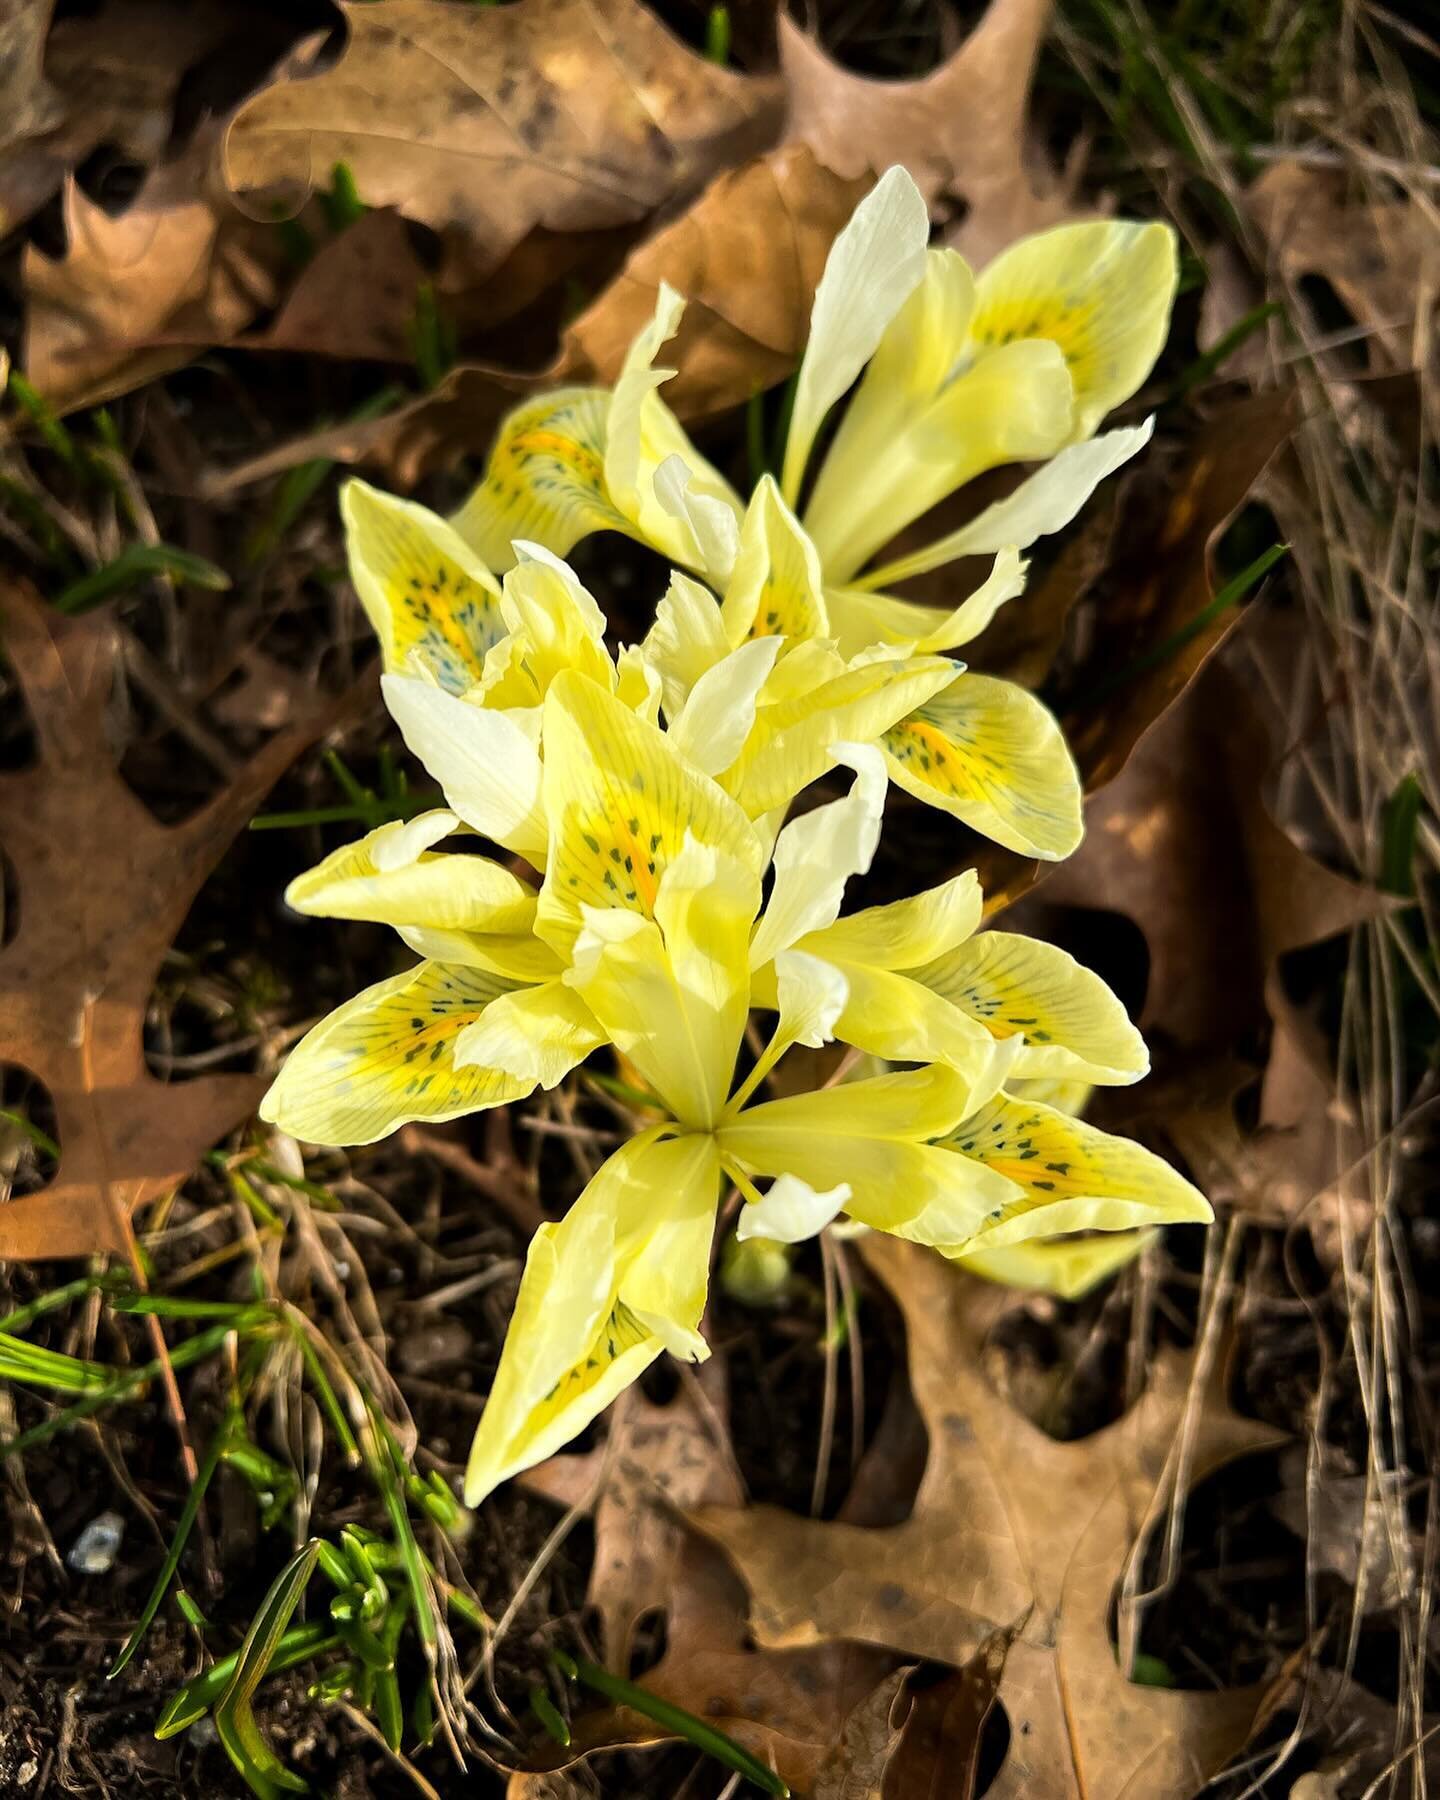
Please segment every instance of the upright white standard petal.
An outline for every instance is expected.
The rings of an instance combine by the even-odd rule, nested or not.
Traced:
[[[1155,428],[1153,417],[1137,427],[1115,430],[1064,448],[1019,485],[1009,496],[990,505],[964,526],[929,545],[861,576],[855,585],[870,590],[888,587],[963,557],[996,553],[1010,546],[1023,550],[1040,538],[1065,528],[1078,514],[1099,485],[1148,444]]]
[[[877,348],[886,328],[925,275],[929,219],[924,199],[909,174],[899,166],[890,168],[859,206],[832,246],[813,305],[810,338],[797,382],[784,461],[782,488],[788,502],[795,504],[815,438],[830,407],[846,393]]]
[[[737,534],[742,505],[728,483],[697,450],[657,390],[675,371],[652,366],[663,344],[676,333],[684,308],[684,301],[667,283],[661,282],[652,319],[631,344],[608,406],[603,478],[611,501],[642,539],[661,551],[674,564],[703,570],[722,533],[717,507],[730,511]],[[658,470],[678,457],[686,476],[679,495],[673,466],[660,492]],[[678,516],[670,508],[682,494],[684,503]]]
[[[829,926],[837,919],[848,879],[869,869],[879,838],[888,780],[884,755],[871,745],[839,744],[831,746],[832,759],[857,771],[849,795],[807,813],[787,824],[777,838],[773,860],[774,886],[751,944],[751,968],[758,969],[806,934]]]
[[[526,857],[535,867],[544,867],[548,834],[542,807],[542,771],[538,751],[524,729],[504,713],[474,706],[422,680],[386,674],[381,681],[383,697],[409,748],[441,785],[450,808],[474,830]]]
[[[791,1245],[815,1236],[835,1219],[851,1198],[851,1186],[844,1182],[826,1191],[818,1191],[796,1176],[782,1173],[759,1200],[743,1205],[735,1229],[736,1237],[743,1242],[757,1237]]]
[[[770,675],[782,645],[779,637],[760,637],[741,645],[698,678],[668,732],[676,748],[705,774],[719,777],[739,756],[753,728],[760,691]]]
[[[733,567],[739,544],[739,527],[732,502],[712,492],[706,492],[682,454],[675,452],[666,457],[654,474],[654,492],[661,507],[688,530],[698,553],[695,565],[716,587],[723,587]]]

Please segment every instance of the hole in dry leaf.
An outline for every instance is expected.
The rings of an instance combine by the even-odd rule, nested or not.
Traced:
[[[0,1195],[14,1200],[47,1186],[54,1178],[58,1164],[59,1128],[53,1098],[47,1086],[29,1070],[17,1064],[0,1063]]]
[[[975,1800],[986,1794],[1001,1772],[1010,1748],[1012,1731],[1009,1717],[1003,1702],[997,1700],[993,1703],[981,1729],[974,1793]]]
[[[1366,335],[1358,332],[1356,320],[1330,281],[1324,276],[1312,273],[1301,277],[1298,286],[1313,332],[1334,344],[1326,354],[1336,359],[1345,370],[1357,376],[1368,372],[1369,360]],[[1350,341],[1337,343],[1332,341],[1348,337]]]
[[[1030,1421],[1057,1441],[1070,1441],[1090,1435],[1118,1418],[1125,1410],[1126,1375],[1133,1320],[1127,1284],[1122,1280],[1075,1302],[1063,1303],[1039,1296],[1005,1314],[992,1331],[983,1350],[986,1371],[997,1390]]]
[[[641,1375],[639,1386],[646,1399],[654,1406],[669,1406],[676,1398],[680,1388],[681,1380],[679,1366],[673,1357],[662,1355]]]
[[[0,844],[0,949],[13,941],[19,932],[21,896],[17,875],[12,859]]]
[[[665,1607],[652,1607],[641,1614],[633,1628],[630,1641],[628,1671],[630,1679],[639,1680],[663,1659],[668,1643],[668,1613]]]
[[[33,768],[39,760],[39,744],[31,712],[13,670],[0,652],[0,773],[14,773]]]
[[[1282,1485],[1278,1456],[1268,1453],[1240,1458],[1189,1490],[1184,1499],[1183,1521],[1177,1538],[1163,1517],[1149,1532],[1138,1562],[1135,1591],[1147,1599],[1135,1612],[1139,1630],[1126,1638],[1134,1655],[1134,1678],[1147,1685],[1195,1691],[1244,1685],[1273,1673],[1279,1660],[1300,1647],[1307,1637],[1304,1584],[1295,1579],[1294,1538],[1276,1515],[1274,1500]],[[1118,1585],[1110,1606],[1109,1629],[1112,1646],[1119,1644],[1122,1590]]]

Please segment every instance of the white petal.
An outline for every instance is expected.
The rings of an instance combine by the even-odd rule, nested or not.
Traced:
[[[751,967],[756,970],[803,936],[832,924],[838,916],[847,880],[868,870],[878,842],[887,787],[885,757],[871,745],[838,744],[831,747],[832,758],[855,769],[857,776],[848,795],[797,818],[782,829],[775,844],[773,889],[751,945]]]
[[[819,1193],[795,1175],[781,1174],[758,1203],[748,1203],[742,1209],[735,1229],[738,1240],[764,1238],[783,1243],[796,1243],[817,1235],[837,1216],[851,1197],[851,1188],[847,1182]]]
[[[522,727],[506,713],[473,706],[433,685],[414,678],[386,675],[381,682],[384,699],[409,748],[441,786],[451,809],[474,830],[544,866],[547,838],[541,802],[542,770],[537,749]]]
[[[705,773],[716,777],[737,759],[754,725],[758,694],[771,672],[783,642],[778,636],[749,640],[699,677],[668,733],[678,749]]]
[[[925,202],[909,173],[897,166],[888,170],[859,206],[831,248],[812,308],[810,337],[796,387],[784,463],[783,492],[794,505],[814,440],[830,407],[846,393],[877,348],[887,326],[925,275],[929,219]]]

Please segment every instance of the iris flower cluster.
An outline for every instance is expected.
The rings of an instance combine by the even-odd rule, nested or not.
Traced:
[[[952,657],[1024,590],[1026,547],[1071,520],[1098,483],[1146,443],[1150,426],[1096,434],[1104,415],[1138,389],[1163,345],[1177,272],[1168,228],[1109,221],[1062,227],[1017,244],[976,277],[954,251],[929,249],[925,203],[898,168],[883,176],[836,241],[818,289],[779,481],[765,476],[746,501],[696,449],[664,400],[658,357],[684,306],[667,288],[612,388],[565,388],[519,407],[502,426],[483,480],[452,520],[353,480],[342,496],[352,574],[383,649],[385,704],[446,804],[371,832],[297,878],[286,897],[302,913],[389,924],[420,960],[327,1016],[294,1048],[264,1102],[263,1115],[300,1139],[333,1146],[371,1143],[410,1121],[448,1121],[555,1087],[591,1056],[616,1056],[636,1099],[637,1132],[603,1164],[562,1220],[537,1231],[466,1477],[469,1504],[573,1438],[662,1352],[697,1361],[717,1214],[726,1193],[740,1196],[738,1236],[797,1243],[838,1220],[911,1239],[988,1277],[1075,1291],[1134,1254],[1158,1225],[1211,1218],[1206,1200],[1159,1157],[1079,1121],[1057,1098],[1146,1073],[1146,1046],[1105,983],[1055,946],[982,926],[983,897],[973,871],[888,904],[845,911],[846,890],[875,857],[891,783],[1009,848],[1050,860],[1073,851],[1082,833],[1080,784],[1057,723],[1032,695]],[[611,651],[602,612],[563,558],[594,531],[622,531],[662,553],[674,571],[643,642]],[[986,469],[1039,465],[969,524],[895,560],[876,562],[896,536]],[[892,593],[910,577],[977,554],[994,558],[983,584],[947,610]],[[855,1078],[807,1091],[770,1079],[790,1049],[848,1045]],[[814,805],[820,778],[848,789]]]

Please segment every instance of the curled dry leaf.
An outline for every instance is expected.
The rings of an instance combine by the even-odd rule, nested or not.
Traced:
[[[14,868],[18,891],[19,931],[0,953],[0,1059],[27,1068],[46,1085],[54,1102],[61,1156],[52,1184],[0,1208],[0,1259],[64,1257],[127,1249],[131,1212],[179,1185],[209,1146],[249,1116],[265,1084],[260,1078],[238,1075],[205,1076],[174,1086],[147,1072],[143,1044],[144,1013],[166,951],[205,879],[283,769],[332,721],[333,708],[274,738],[243,769],[231,786],[178,827],[160,825],[120,777],[107,742],[104,718],[116,648],[113,630],[102,618],[62,619],[14,582],[0,592],[0,638],[28,705],[40,748],[35,766],[0,775],[0,839]]]
[[[930,74],[913,81],[882,81],[852,74],[831,59],[812,38],[785,17],[780,20],[780,55],[789,100],[785,137],[808,144],[827,167],[852,178],[903,163],[932,204],[944,200],[962,203],[967,210],[948,240],[972,261],[982,265],[1009,242],[1072,216],[1066,196],[1054,174],[1033,174],[1026,157],[1028,99],[1036,61],[1050,13],[1050,0],[991,0],[981,22],[950,57]]]
[[[1331,873],[1281,831],[1264,805],[1261,786],[1273,760],[1254,697],[1223,665],[1215,665],[1141,741],[1122,773],[1088,804],[1086,837],[1078,852],[1046,879],[1032,903],[1041,913],[1057,906],[1109,909],[1139,925],[1150,953],[1147,995],[1140,1029],[1185,1052],[1227,1054],[1264,1024],[1277,958],[1375,915],[1385,903],[1376,893]],[[1029,901],[1015,913],[1016,929],[1037,922]]]
[[[882,1800],[885,1778],[904,1731],[910,1703],[903,1690],[909,1671],[902,1667],[885,1679],[848,1715],[839,1740],[818,1770],[809,1800]]]
[[[337,63],[315,73],[296,68],[249,100],[231,124],[224,147],[225,175],[236,191],[285,189],[302,197],[345,162],[366,204],[391,207],[438,230],[458,226],[493,267],[535,227],[586,231],[636,220],[700,186],[715,170],[759,149],[773,136],[778,97],[774,82],[724,70],[681,45],[638,0],[521,0],[503,8],[462,7],[435,0],[379,0],[344,7],[350,36]]]
[[[997,1632],[1015,1630],[997,1690],[1010,1722],[1010,1751],[989,1795],[998,1800],[1116,1800],[1143,1792],[1148,1800],[1187,1800],[1242,1745],[1258,1704],[1257,1692],[1181,1693],[1133,1685],[1118,1668],[1108,1626],[1112,1595],[1141,1532],[1177,1492],[1233,1458],[1277,1442],[1277,1433],[1232,1414],[1214,1384],[1185,1358],[1161,1354],[1142,1399],[1121,1419],[1084,1440],[1051,1440],[998,1396],[982,1374],[981,1350],[989,1323],[1014,1298],[962,1275],[929,1251],[879,1235],[863,1240],[865,1259],[886,1282],[905,1314],[912,1387],[930,1434],[930,1458],[909,1520],[880,1530],[806,1520],[772,1507],[701,1510],[692,1518],[728,1552],[751,1592],[751,1625],[760,1643],[779,1649],[850,1637],[961,1667]]]
[[[662,1659],[639,1678],[645,1689],[720,1728],[800,1791],[808,1790],[823,1759],[840,1737],[847,1717],[893,1668],[894,1659],[869,1647],[838,1644],[776,1654],[755,1650],[749,1641],[743,1591],[721,1553],[686,1527],[679,1509],[697,1504],[737,1505],[742,1496],[725,1437],[723,1370],[713,1356],[693,1388],[688,1382],[668,1407],[654,1407],[637,1393],[611,1423],[612,1442],[585,1456],[559,1456],[524,1478],[529,1487],[567,1505],[592,1496],[597,1541],[590,1593],[604,1623],[606,1661],[623,1670],[634,1624],[642,1615],[664,1609],[666,1649]],[[622,1707],[605,1707],[571,1718],[572,1743],[565,1750],[547,1738],[537,1743],[529,1760],[535,1770],[556,1770],[597,1751],[661,1742],[668,1734],[653,1721]]]
[[[652,316],[659,284],[665,281],[687,299],[680,333],[665,347],[660,361],[678,372],[665,388],[666,402],[688,419],[744,403],[751,395],[784,379],[797,363],[808,336],[812,300],[829,248],[870,183],[865,179],[845,179],[829,171],[803,146],[788,146],[719,177],[685,213],[634,251],[617,277],[565,333],[557,379],[615,380],[631,342]]]

